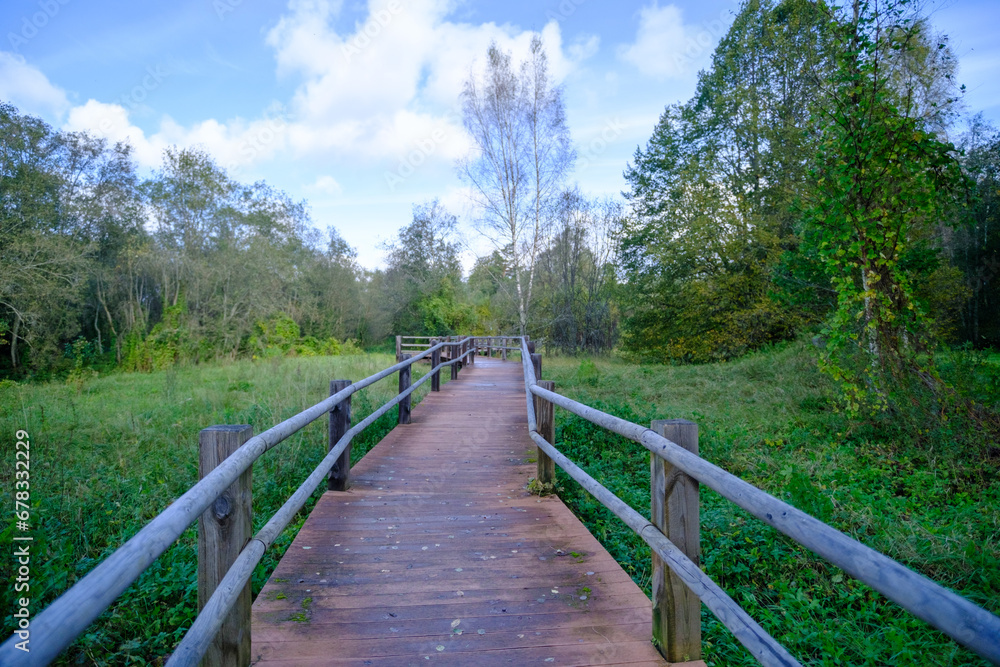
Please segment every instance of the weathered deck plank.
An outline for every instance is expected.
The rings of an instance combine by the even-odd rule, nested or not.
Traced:
[[[325,493],[253,606],[253,657],[255,665],[412,665],[433,663],[451,665],[666,665],[651,644],[651,602],[569,510],[555,497],[539,498],[524,491],[527,480],[535,474],[533,445],[527,435],[521,365],[481,359],[412,410],[412,424],[397,427],[352,470],[350,491]]]

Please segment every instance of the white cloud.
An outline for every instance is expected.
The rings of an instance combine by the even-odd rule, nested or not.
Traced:
[[[120,105],[103,103],[90,99],[83,105],[72,108],[63,127],[64,130],[76,132],[86,132],[106,138],[111,142],[128,141],[133,147],[135,157],[139,164],[145,167],[154,167],[159,165],[163,149],[168,145],[159,141],[153,141],[146,137],[144,131],[130,122],[128,111]]]
[[[341,151],[345,157],[396,162],[423,151],[421,160],[450,161],[467,151],[467,140],[457,112],[461,91],[475,61],[482,63],[488,44],[495,40],[501,48],[512,51],[516,60],[526,57],[533,33],[509,25],[456,23],[446,20],[452,4],[446,0],[369,0],[367,18],[347,34],[340,34],[332,27],[341,7],[326,0],[291,0],[289,11],[267,35],[267,43],[274,49],[279,76],[303,78],[290,104],[296,118],[288,134],[291,147],[301,154],[316,154],[322,151]],[[541,30],[553,79],[558,82],[596,50],[598,42],[592,36],[564,49],[558,23],[553,20]]]
[[[343,189],[339,182],[333,177],[329,175],[321,175],[308,189],[313,191],[335,196],[339,196],[343,193]]]
[[[127,100],[89,101],[75,107],[40,71],[27,65],[20,56],[0,52],[0,96],[18,101],[28,110],[44,107],[61,120],[65,130],[88,131],[113,141],[129,140],[139,163],[148,169],[159,166],[166,146],[203,147],[223,166],[232,170],[263,162],[289,149],[297,158],[325,162],[332,158],[354,164],[374,162],[392,170],[430,164],[443,169],[470,148],[459,114],[461,90],[474,67],[482,67],[488,45],[493,40],[518,61],[526,58],[534,32],[510,25],[460,23],[447,19],[455,0],[368,0],[365,19],[347,31],[334,28],[343,6],[339,0],[290,0],[288,10],[266,36],[266,42],[273,50],[278,78],[290,79],[298,85],[280,119],[207,119],[185,126],[164,115],[151,126],[137,124],[134,106]],[[541,31],[554,83],[559,83],[598,49],[598,37],[585,35],[565,46],[558,22],[552,20]]]
[[[633,65],[644,74],[660,79],[683,77],[693,73],[704,56],[706,49],[700,46],[702,35],[695,38],[688,35],[695,30],[690,26],[684,26],[681,9],[672,4],[659,8],[657,0],[652,0],[654,4],[641,8],[636,39],[633,44],[620,46],[618,52],[619,58]]]
[[[164,116],[157,131],[149,134],[131,122],[128,110],[118,104],[107,104],[92,99],[83,105],[71,108],[63,129],[70,131],[86,131],[114,142],[127,140],[134,147],[136,160],[142,167],[153,168],[160,166],[164,149],[172,145],[203,148],[223,167],[233,170],[261,162],[275,155],[284,147],[287,124],[279,117],[263,118],[248,122],[238,118],[223,123],[213,119],[198,122],[190,127],[182,126],[168,116]]]
[[[587,35],[580,38],[568,47],[568,51],[571,59],[575,61],[582,61],[591,57],[597,53],[599,48],[600,40],[599,36],[595,35]]]
[[[41,116],[49,120],[61,118],[70,106],[65,91],[51,83],[41,71],[27,63],[21,55],[0,51],[0,99],[14,104],[23,113]]]

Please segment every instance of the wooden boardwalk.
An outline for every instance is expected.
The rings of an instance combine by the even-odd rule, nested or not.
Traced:
[[[535,473],[534,447],[527,435],[522,369],[518,363],[481,359],[412,410],[412,424],[396,428],[352,469],[352,487],[347,493],[325,492],[254,604],[252,618],[253,664],[278,666],[337,665],[666,665],[651,644],[651,602],[558,498],[530,496],[524,486]]]

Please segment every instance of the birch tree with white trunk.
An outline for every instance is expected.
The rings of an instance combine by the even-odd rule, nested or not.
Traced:
[[[550,81],[547,58],[540,36],[532,38],[528,58],[515,69],[511,54],[500,49],[494,41],[488,49],[485,72],[482,76],[470,75],[462,94],[464,126],[472,138],[473,150],[459,164],[460,175],[469,183],[479,215],[477,230],[489,239],[504,258],[512,275],[516,289],[520,334],[526,334],[535,280],[537,258],[544,248],[554,219],[563,184],[575,158],[566,121],[561,89]]]

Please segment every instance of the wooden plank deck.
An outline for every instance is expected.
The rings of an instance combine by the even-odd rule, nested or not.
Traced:
[[[316,665],[666,665],[651,643],[651,606],[646,596],[557,497],[538,498],[526,492],[525,484],[534,474],[534,447],[527,435],[521,364],[481,359],[414,408],[411,425],[397,427],[352,469],[352,487],[347,493],[325,492],[252,607],[253,664],[286,667]]]

